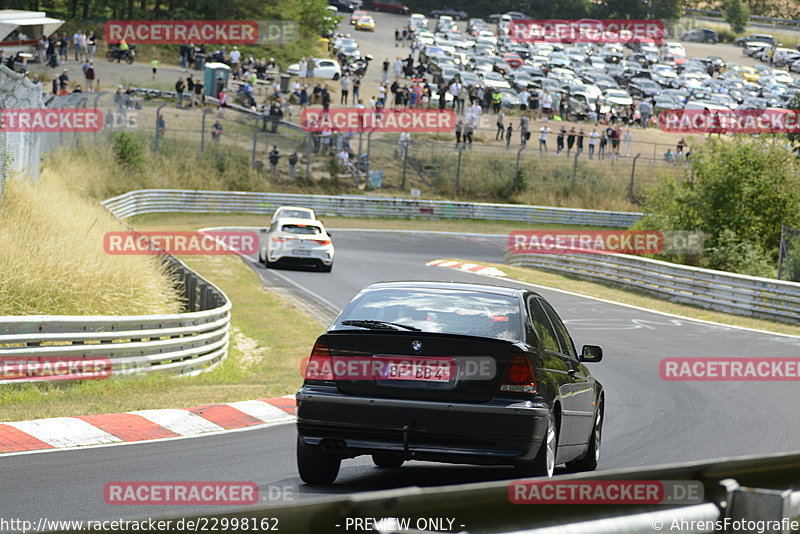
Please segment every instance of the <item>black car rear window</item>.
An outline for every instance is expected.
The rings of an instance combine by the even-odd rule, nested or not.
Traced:
[[[371,320],[395,323],[418,328],[423,332],[469,335],[516,341],[521,340],[519,308],[518,300],[514,297],[474,291],[446,290],[385,289],[366,292],[348,305],[332,329],[358,329],[358,327],[342,325],[343,320]]]

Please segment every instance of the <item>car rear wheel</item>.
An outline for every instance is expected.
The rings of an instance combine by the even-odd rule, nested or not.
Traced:
[[[335,480],[338,474],[342,459],[325,453],[318,446],[309,446],[303,443],[301,438],[298,436],[297,445],[297,461],[300,477],[305,483],[315,485],[325,485],[332,484]]]
[[[389,453],[376,453],[372,455],[373,462],[377,467],[386,468],[398,468],[402,466],[405,460],[400,456]]]
[[[335,81],[339,79],[340,77],[341,76],[337,73],[335,73],[332,79]]]
[[[558,443],[557,429],[554,417],[551,414],[548,418],[547,427],[545,438],[535,459],[531,462],[520,463],[515,465],[515,469],[518,475],[526,477],[531,476],[537,476],[552,477],[554,472]]]
[[[714,44],[715,42],[716,41],[712,38],[708,38],[706,41],[707,44]]]
[[[589,447],[584,457],[581,459],[566,463],[567,469],[573,472],[586,471],[592,471],[596,469],[599,461],[601,444],[603,419],[603,406],[601,402],[598,408],[595,418],[595,421],[590,439]]]

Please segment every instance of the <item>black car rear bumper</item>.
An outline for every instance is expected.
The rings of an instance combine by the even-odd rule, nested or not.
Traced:
[[[548,407],[543,403],[509,399],[495,399],[486,403],[451,403],[342,395],[336,388],[318,386],[310,387],[306,386],[297,394],[298,432],[304,443],[314,446],[318,445],[343,457],[350,457],[377,452],[396,452],[404,455],[406,459],[413,459],[459,463],[500,464],[533,459],[539,450],[547,425]]]

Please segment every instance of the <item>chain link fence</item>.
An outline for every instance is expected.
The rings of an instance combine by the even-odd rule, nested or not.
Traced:
[[[800,230],[786,225],[782,225],[779,253],[778,279],[791,281],[800,282]]]
[[[0,128],[0,186],[0,201],[2,201],[6,180],[15,173],[28,172],[32,178],[38,177],[40,156],[40,137],[37,133],[16,132],[10,131],[6,128]],[[44,107],[44,100],[41,84],[33,83],[25,76],[9,69],[4,65],[0,65],[0,110]]]

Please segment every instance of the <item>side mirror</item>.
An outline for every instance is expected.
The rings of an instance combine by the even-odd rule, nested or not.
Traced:
[[[603,352],[601,346],[587,345],[582,346],[582,352],[579,357],[579,361],[583,362],[592,363],[596,363],[601,361],[603,356]]]
[[[266,228],[261,228],[260,231],[260,233],[264,234],[268,233],[268,229]]]

